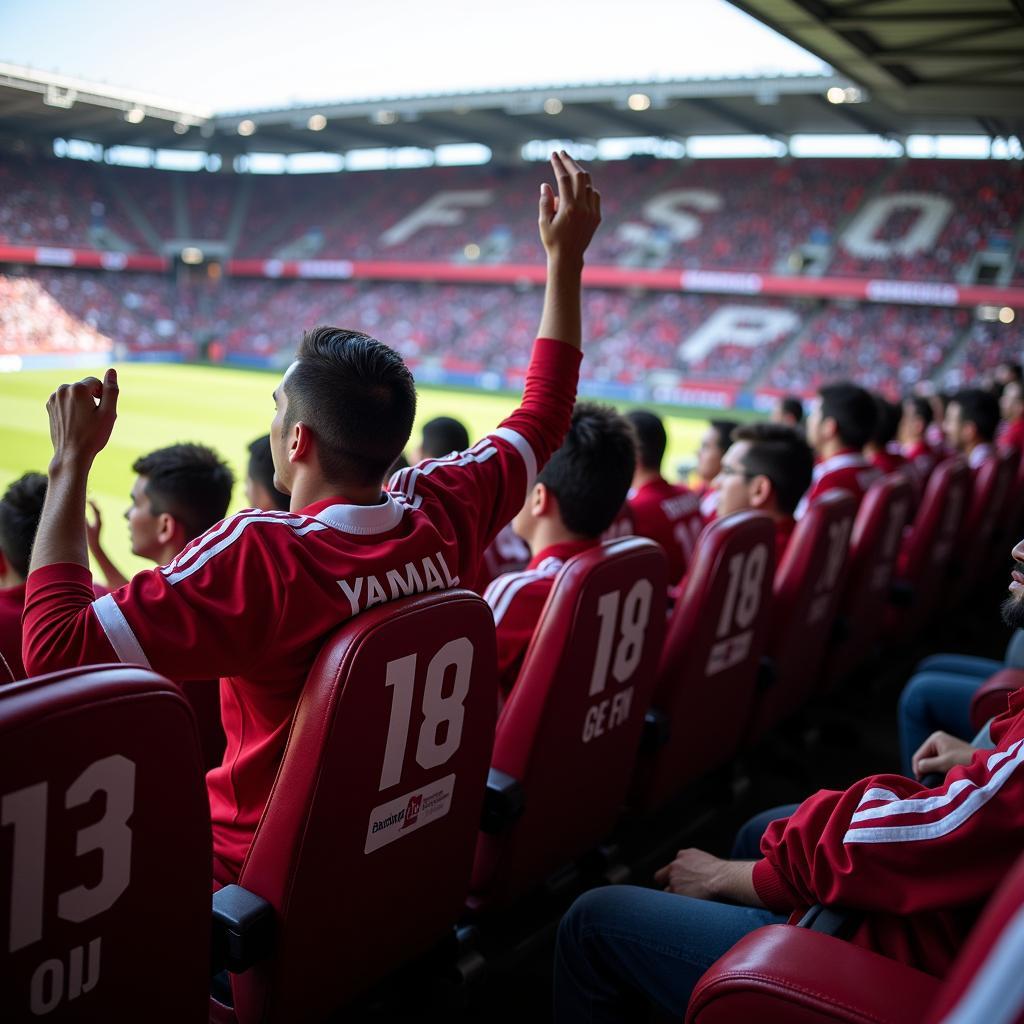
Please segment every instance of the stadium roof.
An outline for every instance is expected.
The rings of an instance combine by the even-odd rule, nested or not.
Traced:
[[[499,157],[515,155],[522,144],[535,139],[586,140],[627,136],[767,135],[870,133],[898,137],[914,134],[1024,135],[1024,0],[732,0],[736,5],[838,69],[827,73],[606,83],[342,101],[218,114],[138,92],[0,63],[0,138],[46,145],[55,137],[84,139],[107,147],[121,144],[166,149],[198,149],[233,155],[250,151],[284,153],[406,147],[431,148],[448,143],[483,142]]]
[[[799,0],[729,0],[738,7],[858,82],[870,93],[873,102],[910,121],[974,121],[975,129],[994,136],[1024,135],[1024,0]]]

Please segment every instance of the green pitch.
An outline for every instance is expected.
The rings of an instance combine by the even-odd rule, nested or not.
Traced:
[[[135,459],[146,452],[177,442],[194,441],[212,445],[233,468],[237,481],[229,513],[245,506],[243,482],[249,441],[267,432],[275,410],[271,395],[279,375],[262,372],[193,366],[128,363],[119,367],[119,414],[110,443],[93,466],[90,493],[103,512],[103,542],[114,561],[128,577],[146,564],[131,555],[123,513],[130,502],[129,493],[134,477],[130,467]],[[25,471],[45,471],[52,451],[44,403],[59,383],[102,372],[99,367],[94,371],[30,371],[0,376],[0,492]],[[517,404],[516,396],[423,387],[419,391],[418,424],[440,414],[454,415],[467,424],[472,440],[492,430]],[[702,413],[667,417],[670,445],[665,467],[669,473],[679,462],[692,462],[707,420]]]

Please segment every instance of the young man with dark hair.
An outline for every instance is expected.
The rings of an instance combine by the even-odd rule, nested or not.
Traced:
[[[733,431],[739,424],[734,420],[711,420],[708,427],[702,436],[697,455],[697,465],[696,470],[700,480],[697,492],[701,500],[701,510],[707,522],[716,516],[717,502],[717,494],[714,488],[714,483],[719,473],[722,457],[731,444]]]
[[[332,327],[310,329],[274,393],[276,413],[270,430],[277,488],[290,494],[292,513],[244,511],[206,532],[163,568],[143,571],[117,593],[92,602],[84,526],[85,497],[91,464],[111,436],[119,389],[115,372],[59,388],[47,402],[54,448],[46,500],[28,576],[23,648],[26,666],[32,673],[117,660],[146,665],[175,680],[219,675],[227,747],[222,765],[208,774],[216,884],[235,882],[279,766],[298,697],[324,641],[349,619],[367,608],[407,595],[459,586],[461,576],[472,574],[486,545],[513,516],[569,426],[581,356],[580,288],[585,251],[600,219],[600,199],[587,174],[565,153],[552,155],[558,195],[545,183],[539,199],[539,230],[547,255],[547,283],[540,325],[519,409],[464,456],[435,460],[401,471],[383,491],[384,476],[409,439],[417,401],[412,375],[396,351],[362,333]]]
[[[277,510],[284,511],[289,510],[290,499],[288,495],[278,490],[273,484],[274,468],[269,435],[264,435],[248,445],[249,456],[245,486],[246,501],[250,507],[267,511]]]
[[[804,421],[804,408],[802,400],[796,395],[786,395],[778,398],[772,410],[771,422],[797,428],[801,427]]]
[[[1024,452],[1024,386],[1018,381],[1009,381],[1003,388],[1000,398],[1000,409],[1002,420],[996,439],[997,447],[1004,449],[1012,449],[1020,454]]]
[[[871,436],[864,448],[864,453],[870,463],[884,474],[907,471],[907,460],[898,447],[896,439],[901,419],[901,407],[890,401],[880,394],[875,394],[876,417],[875,426]]]
[[[636,468],[621,519],[623,534],[633,534],[654,540],[662,547],[668,560],[670,585],[674,585],[681,580],[690,563],[697,540],[705,524],[698,495],[683,486],[670,484],[660,473],[667,444],[667,436],[663,421],[649,410],[637,409],[625,413],[625,419],[632,425],[636,438]]]
[[[934,415],[931,402],[923,396],[907,396],[902,402],[902,415],[899,427],[899,438],[903,455],[913,465],[921,484],[925,483],[940,459],[941,453],[936,451],[927,439],[928,430],[933,421]]]
[[[499,685],[504,699],[510,694],[541,613],[559,570],[569,558],[599,545],[601,534],[609,527],[620,510],[633,477],[635,462],[635,440],[629,422],[608,406],[578,402],[564,442],[541,473],[512,525],[534,554],[524,571],[500,576],[487,589],[484,596],[494,613],[498,644]]]
[[[430,420],[423,426],[420,446],[414,455],[414,463],[429,458],[440,458],[455,452],[461,452],[469,447],[469,436],[466,427],[458,420],[449,416],[439,416]]]
[[[878,469],[870,465],[862,451],[872,435],[877,414],[872,396],[862,388],[847,381],[823,386],[819,389],[818,398],[807,421],[807,440],[815,451],[818,461],[814,469],[811,487],[796,510],[796,518],[800,519],[812,500],[832,490],[843,490],[851,494],[858,503],[872,483],[881,476]]]
[[[233,473],[212,449],[199,444],[176,444],[137,458],[132,467],[137,476],[131,490],[132,503],[124,513],[129,529],[132,553],[160,565],[166,564],[190,542],[222,519],[227,511],[234,483]],[[115,590],[129,582],[107,555],[101,541],[102,517],[96,502],[90,502],[94,517],[87,527],[89,549],[104,575],[107,586]]]
[[[1000,418],[999,402],[990,392],[980,389],[964,389],[954,395],[947,406],[943,427],[948,443],[956,450],[966,455],[970,469],[977,471],[985,460],[994,454],[994,441]]]
[[[794,511],[810,484],[813,468],[813,452],[797,429],[778,424],[761,422],[740,426],[733,433],[733,442],[723,458],[716,486],[719,495],[718,518],[747,509],[765,512],[774,520],[776,531],[775,560],[777,566],[781,561],[795,526]]]

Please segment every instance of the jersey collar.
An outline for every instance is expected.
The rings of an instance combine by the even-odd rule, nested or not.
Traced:
[[[378,504],[369,506],[348,504],[339,498],[328,498],[312,504],[301,510],[300,514],[317,520],[341,532],[358,535],[374,535],[388,532],[398,526],[404,513],[404,507],[400,505],[389,492],[383,492],[383,501]]]
[[[577,541],[570,541],[553,544],[534,555],[526,569],[534,569],[547,559],[556,558],[563,562],[576,555],[591,549],[599,545],[599,539],[586,539]]]

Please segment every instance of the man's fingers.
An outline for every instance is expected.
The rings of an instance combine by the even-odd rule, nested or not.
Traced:
[[[545,223],[550,222],[554,214],[554,208],[555,198],[549,183],[543,183],[540,188],[539,209],[539,215],[541,223]]]
[[[551,155],[551,163],[557,180],[559,204],[562,208],[572,197],[572,183],[570,173],[560,154],[556,152]]]
[[[571,174],[575,199],[582,201],[585,197],[587,188],[591,182],[590,176],[567,152],[562,151],[561,156],[563,163]]]
[[[119,390],[118,386],[116,370],[110,367],[105,373],[101,388],[99,407],[102,413],[115,414]]]
[[[600,222],[601,217],[601,194],[597,189],[593,190],[594,210]]]
[[[667,865],[657,870],[654,875],[654,880],[656,884],[662,885],[666,884],[669,878],[669,873],[671,865]]]

